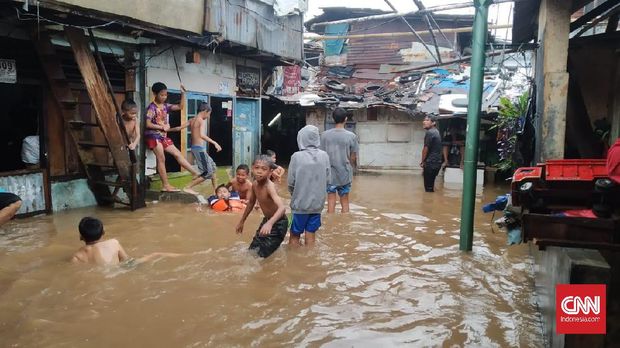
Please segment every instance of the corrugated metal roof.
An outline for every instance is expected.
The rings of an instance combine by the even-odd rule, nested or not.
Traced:
[[[251,47],[282,57],[297,60],[302,60],[303,30],[302,15],[293,15],[282,17],[276,17],[273,7],[261,2],[253,0],[209,0],[207,4],[207,9],[205,17],[205,31],[221,34],[225,40]]]
[[[404,49],[408,49],[412,48],[412,42],[419,41],[414,37],[394,37],[389,39],[375,38],[358,38],[349,40],[348,49],[348,59],[347,64],[351,65],[368,64],[374,64],[378,66],[382,64],[406,64],[400,51]],[[361,34],[379,33],[388,32],[409,32],[408,27],[400,20],[387,22],[379,20],[356,23],[351,25],[350,33]],[[468,21],[456,20],[447,22],[448,21],[437,21],[442,28],[452,28],[466,26],[472,22]],[[428,30],[426,23],[420,18],[413,21],[409,21],[416,31],[421,31]],[[451,43],[446,41],[442,36],[437,33],[436,35],[439,46],[444,47],[451,47]],[[422,35],[422,37],[433,50],[430,35]],[[447,38],[454,43],[456,33],[446,33]]]

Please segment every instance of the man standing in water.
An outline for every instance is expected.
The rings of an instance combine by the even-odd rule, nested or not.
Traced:
[[[423,121],[423,127],[426,131],[423,150],[422,153],[422,160],[419,165],[423,168],[424,186],[426,192],[434,192],[434,186],[435,180],[442,166],[442,143],[440,134],[436,127],[436,118],[433,116],[426,116]]]
[[[339,196],[343,214],[349,212],[349,194],[353,177],[353,168],[356,167],[356,157],[358,150],[358,145],[357,136],[353,133],[345,129],[347,118],[346,111],[342,108],[336,108],[332,114],[333,119],[336,124],[334,128],[323,133],[320,141],[321,147],[329,156],[331,168],[331,184],[327,187],[328,199],[328,213],[334,213],[336,204],[336,192]]]

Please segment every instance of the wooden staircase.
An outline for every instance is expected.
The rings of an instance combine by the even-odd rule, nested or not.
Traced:
[[[129,141],[118,111],[107,76],[102,63],[98,66],[82,29],[65,27],[65,34],[71,46],[94,110],[95,119],[87,120],[80,119],[77,99],[71,89],[62,67],[61,61],[52,42],[49,33],[44,28],[40,31],[33,30],[33,41],[42,66],[47,76],[51,92],[66,123],[66,126],[77,149],[91,188],[99,205],[109,206],[118,203],[129,206],[133,210],[146,206],[141,196],[136,176],[138,169],[135,153],[127,147]],[[128,198],[128,202],[118,197],[119,188],[123,190]]]

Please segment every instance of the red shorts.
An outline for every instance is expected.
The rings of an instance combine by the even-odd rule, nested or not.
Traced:
[[[146,144],[148,148],[152,150],[153,149],[157,146],[157,142],[161,143],[164,149],[165,149],[169,146],[173,146],[174,145],[173,141],[169,138],[167,137],[155,139],[156,138],[152,138],[148,137],[150,138],[146,138]]]

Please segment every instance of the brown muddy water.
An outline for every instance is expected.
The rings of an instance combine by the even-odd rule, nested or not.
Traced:
[[[244,235],[238,237],[233,230],[240,215],[199,212],[194,204],[158,203],[136,212],[92,208],[10,222],[0,232],[0,347],[100,347],[104,346],[175,347],[276,347],[379,347],[400,346],[423,347],[535,347],[544,346],[533,288],[532,261],[525,246],[506,247],[506,234],[491,231],[491,216],[477,211],[474,251],[466,254],[458,250],[460,206],[460,190],[439,189],[433,194],[423,193],[420,175],[356,176],[350,200],[355,204],[352,214],[326,216],[314,250],[288,250],[285,245],[265,261],[251,256],[246,249],[261,217],[255,212],[249,217]],[[118,238],[131,256],[138,257],[157,250],[188,254],[126,268],[103,269],[69,264],[70,255],[81,246],[76,226],[80,218],[91,214],[104,220],[106,236]],[[493,201],[502,190],[485,188],[477,203]],[[281,195],[288,197],[284,186],[280,187]]]

